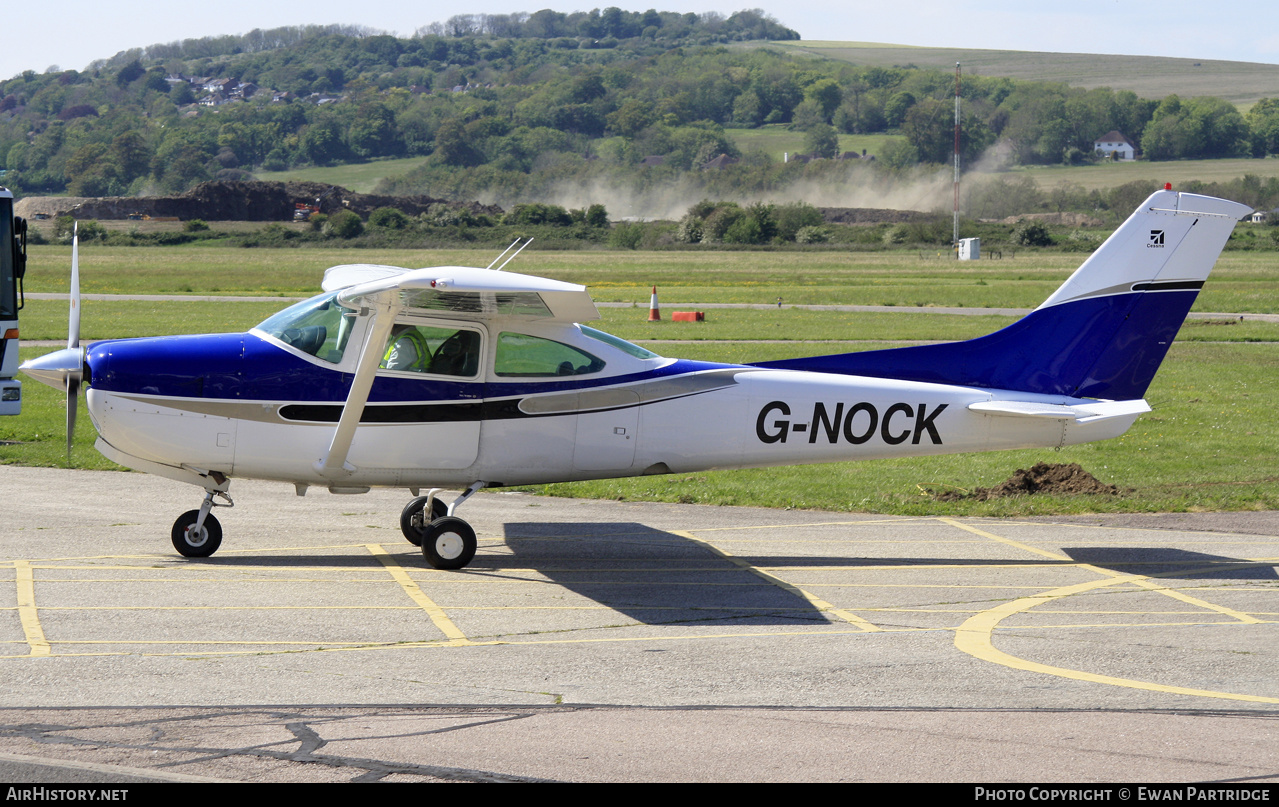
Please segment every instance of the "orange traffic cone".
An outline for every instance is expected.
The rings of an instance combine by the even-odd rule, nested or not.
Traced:
[[[656,286],[653,286],[648,319],[649,322],[661,321],[658,299],[657,295]]]

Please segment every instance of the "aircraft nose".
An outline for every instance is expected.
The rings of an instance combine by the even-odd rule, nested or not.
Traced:
[[[68,381],[72,379],[79,381],[86,371],[85,352],[83,348],[65,348],[25,362],[19,366],[19,370],[35,380],[64,392],[68,390]]]

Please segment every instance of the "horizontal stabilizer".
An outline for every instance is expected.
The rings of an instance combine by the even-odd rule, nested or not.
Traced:
[[[990,401],[973,403],[968,406],[968,410],[991,415],[1003,416],[1068,420],[1080,423],[1088,423],[1118,417],[1131,417],[1151,411],[1151,406],[1143,399],[1120,401],[1107,401],[1077,405],[1066,405],[1016,401]]]

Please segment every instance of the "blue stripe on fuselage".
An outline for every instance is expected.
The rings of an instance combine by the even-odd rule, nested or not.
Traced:
[[[756,367],[854,375],[1078,397],[1125,400],[1142,398],[1197,294],[1195,290],[1129,293],[1077,300],[1037,310],[1017,322],[992,334],[968,341],[758,363]]]
[[[90,384],[94,389],[122,393],[218,399],[334,403],[345,401],[353,375],[317,365],[251,333],[146,338],[97,342],[89,347]],[[385,403],[509,397],[625,384],[736,366],[678,359],[663,367],[621,376],[559,377],[513,382],[450,382],[435,378],[377,377],[370,394],[370,403]]]

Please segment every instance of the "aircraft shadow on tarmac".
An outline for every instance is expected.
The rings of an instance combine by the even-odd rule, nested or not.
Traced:
[[[595,523],[517,522],[505,524],[505,539],[510,555],[478,555],[470,570],[500,573],[503,567],[535,569],[559,586],[617,611],[642,624],[706,624],[763,625],[828,624],[832,621],[807,599],[709,550],[705,545],[681,536],[633,522]],[[765,558],[733,556],[755,567],[784,565],[825,566],[843,563],[848,559],[822,556]]]
[[[1274,564],[1266,565],[1249,560],[1189,551],[1167,547],[1077,547],[1063,549],[1073,560],[1118,572],[1173,579],[1279,580]]]

